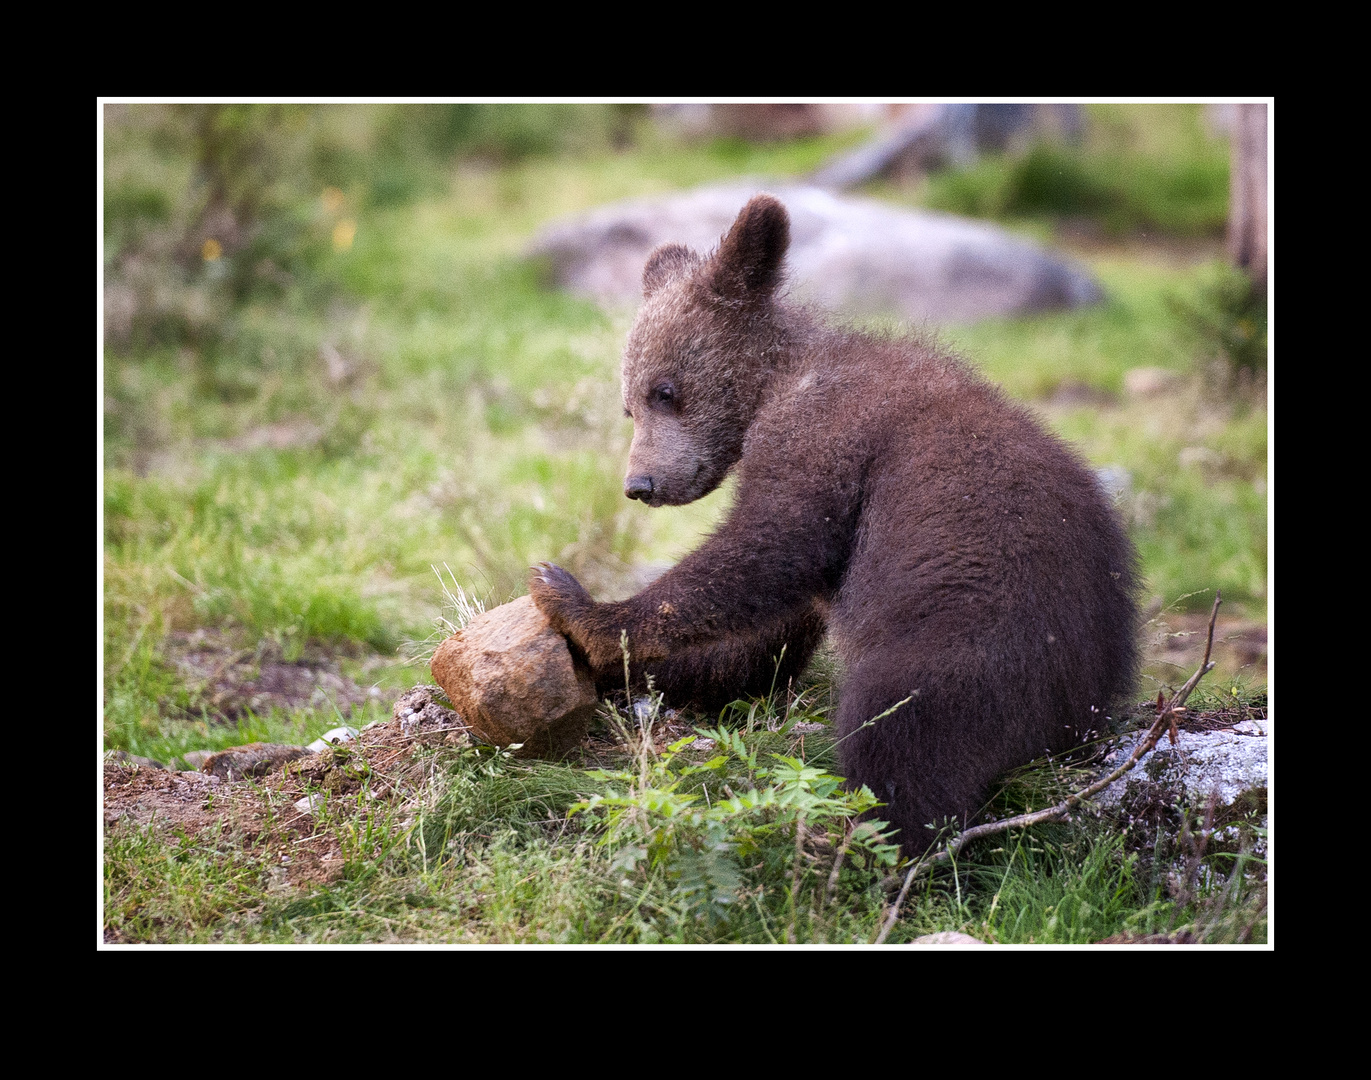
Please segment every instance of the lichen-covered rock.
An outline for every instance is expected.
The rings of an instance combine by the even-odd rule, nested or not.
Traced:
[[[1177,801],[1202,808],[1213,793],[1217,798],[1217,808],[1221,810],[1239,803],[1265,814],[1268,777],[1270,719],[1240,721],[1229,728],[1204,731],[1183,730],[1174,748],[1164,736],[1156,748],[1142,756],[1134,770],[1101,792],[1097,801],[1106,808],[1126,803],[1129,786],[1144,780],[1164,786]],[[1125,739],[1105,760],[1105,768],[1112,768],[1131,754],[1142,734]]]
[[[1123,827],[1127,848],[1139,853],[1147,865],[1162,860],[1153,870],[1160,879],[1168,862],[1184,869],[1198,850],[1250,855],[1258,861],[1244,865],[1244,873],[1262,873],[1266,846],[1269,757],[1272,722],[1263,709],[1260,716],[1206,727],[1200,725],[1224,722],[1221,714],[1206,714],[1183,723],[1174,747],[1165,735],[1130,771],[1095,797],[1097,804]],[[1105,759],[1102,768],[1109,771],[1130,756],[1144,732],[1125,737]]]
[[[209,755],[200,766],[202,772],[230,780],[269,773],[282,764],[309,755],[310,751],[305,747],[279,744],[254,743],[232,748]]]
[[[553,630],[529,597],[522,597],[476,617],[462,630],[442,643],[433,657],[430,671],[468,727],[485,741],[498,746],[521,745],[518,756],[559,757],[578,744],[598,703],[590,671],[575,663],[564,638]]]

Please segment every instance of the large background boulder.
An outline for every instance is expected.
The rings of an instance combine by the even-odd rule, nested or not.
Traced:
[[[641,272],[650,250],[667,241],[681,242],[703,254],[714,247],[751,195],[767,190],[781,199],[790,213],[792,241],[787,261],[793,296],[848,314],[891,315],[917,322],[958,323],[1095,303],[1104,297],[1101,288],[1078,266],[996,226],[942,214],[901,208],[873,200],[836,195],[818,187],[735,182],[662,197],[613,204],[547,227],[534,241],[529,254],[548,260],[555,283],[610,304],[636,304],[641,297]]]

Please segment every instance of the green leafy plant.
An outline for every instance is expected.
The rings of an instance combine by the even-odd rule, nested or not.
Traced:
[[[791,863],[786,911],[792,926],[800,908],[821,906],[841,880],[843,868],[849,864],[865,872],[896,865],[898,849],[885,832],[885,822],[859,820],[880,805],[868,788],[846,789],[844,779],[793,754],[765,753],[757,745],[768,732],[704,727],[656,752],[651,735],[660,713],[661,697],[651,693],[639,728],[613,707],[612,719],[631,752],[633,768],[591,772],[609,789],[572,805],[571,811],[595,821],[623,886],[631,889],[658,875],[670,885],[672,896],[693,919],[722,924],[758,888],[769,867],[773,872]],[[775,734],[786,735],[799,719],[788,710]],[[716,751],[700,761],[699,747]]]

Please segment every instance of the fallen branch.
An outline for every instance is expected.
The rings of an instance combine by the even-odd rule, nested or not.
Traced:
[[[901,908],[915,879],[939,864],[953,859],[968,842],[1016,828],[1026,827],[1062,818],[1076,805],[1103,790],[1134,768],[1142,757],[1154,749],[1162,734],[1167,734],[1173,746],[1178,739],[1176,719],[1186,712],[1184,704],[1199,682],[1215,665],[1210,659],[1217,613],[1221,602],[1221,593],[1217,589],[1209,622],[1205,652],[1200,667],[1170,699],[1165,701],[1159,691],[1156,707],[1156,717],[1146,736],[1140,741],[1126,762],[1106,776],[1050,808],[976,826],[961,833],[942,850],[917,860],[907,873],[900,892],[888,912],[875,943],[883,944],[898,919]]]

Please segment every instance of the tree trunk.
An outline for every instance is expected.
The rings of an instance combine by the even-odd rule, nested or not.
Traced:
[[[1256,288],[1264,293],[1267,283],[1268,253],[1268,200],[1267,185],[1268,155],[1267,144],[1268,106],[1264,104],[1242,104],[1237,106],[1231,138],[1230,209],[1228,244],[1229,256],[1234,265],[1247,271]]]

